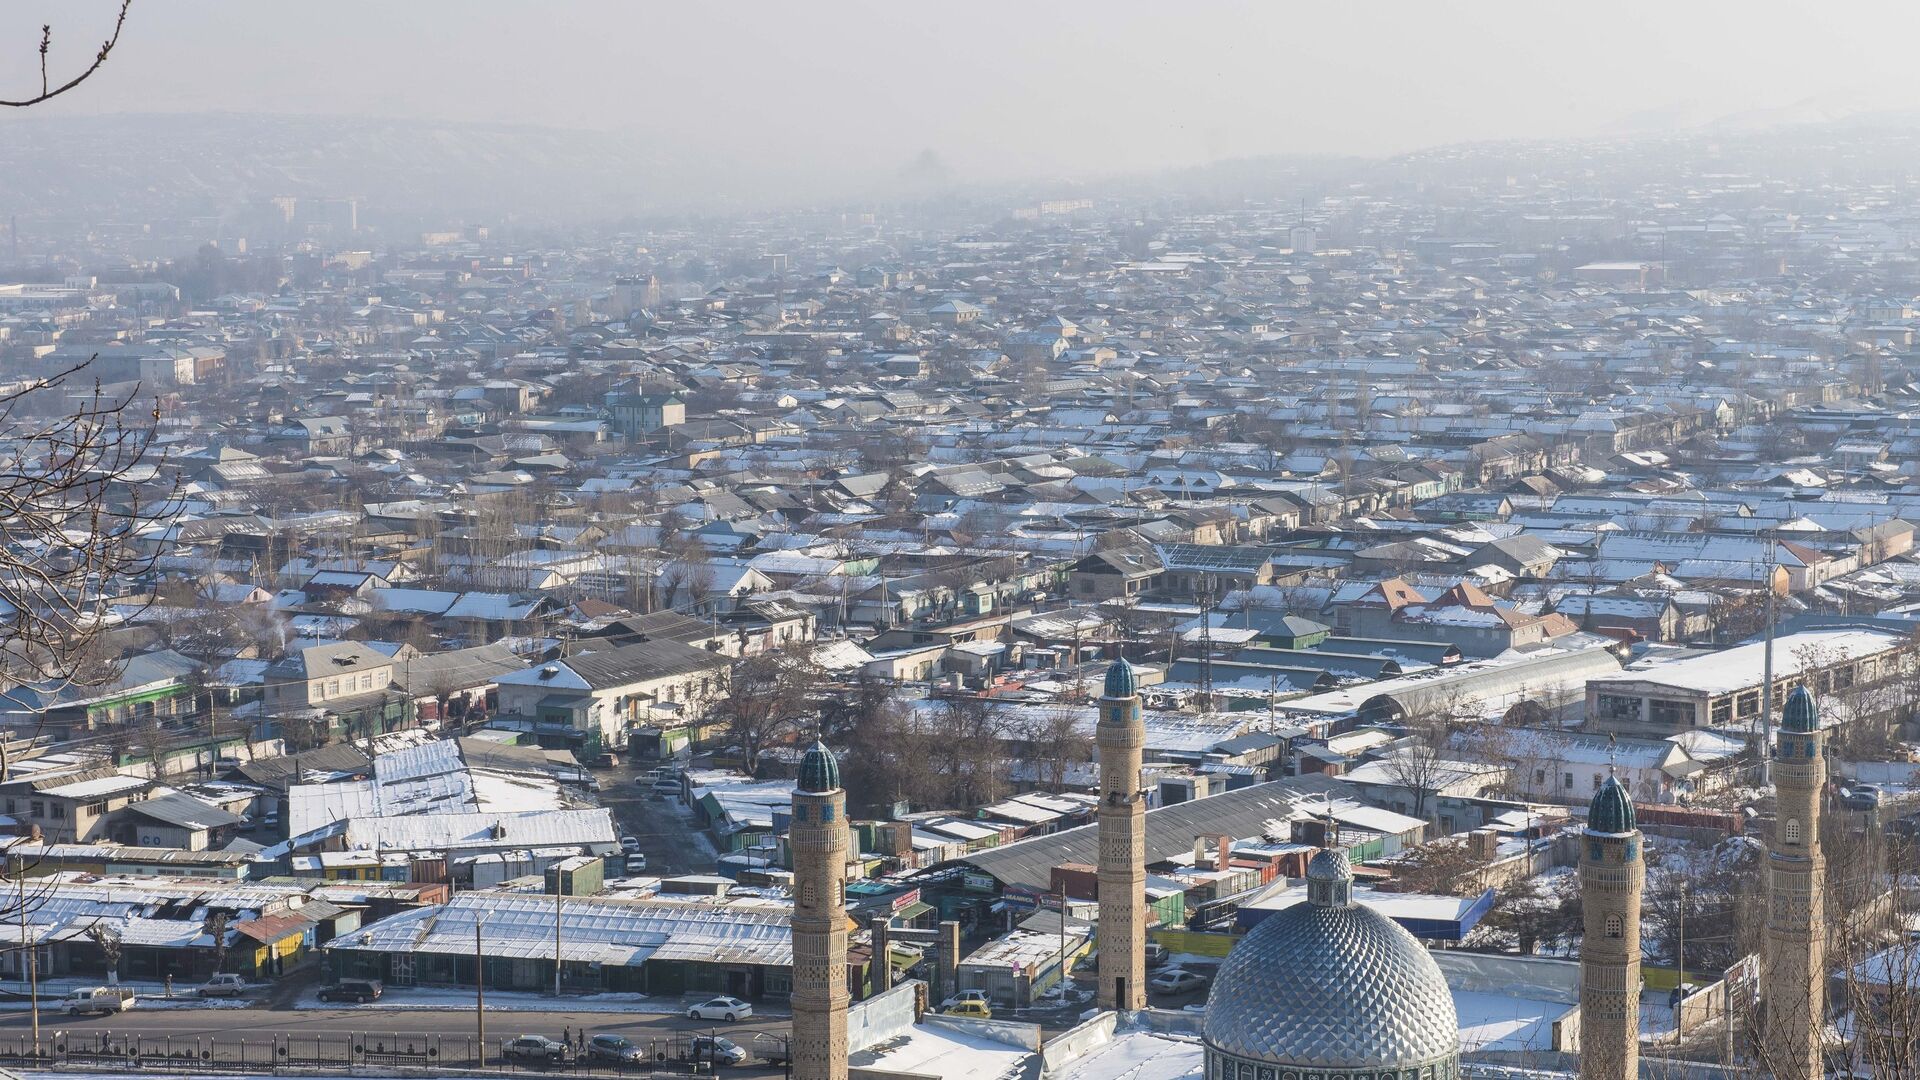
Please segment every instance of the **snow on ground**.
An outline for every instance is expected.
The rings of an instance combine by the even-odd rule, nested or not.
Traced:
[[[116,986],[134,992],[136,999],[135,1008],[142,1010],[156,1008],[244,1008],[256,1003],[244,997],[203,999],[194,995],[198,984],[176,984],[169,998],[165,982],[122,980]],[[59,999],[76,990],[109,985],[102,979],[53,978],[40,980],[38,984],[38,998],[43,1014],[57,1011]],[[32,1006],[26,995],[28,989],[23,983],[7,982],[0,985],[0,1012],[30,1011]]]
[[[1673,1036],[1676,1030],[1675,1011],[1668,1006],[1665,993],[1648,991],[1641,994],[1639,1012],[1641,1040],[1657,1041]]]
[[[1544,1051],[1552,1048],[1552,1022],[1573,1008],[1566,1003],[1523,998],[1487,992],[1455,990],[1452,994],[1458,1016],[1462,1051]]]
[[[715,995],[655,996],[624,992],[609,992],[593,994],[571,994],[556,998],[548,994],[519,991],[498,991],[489,989],[484,996],[488,1008],[533,1012],[626,1012],[656,1015],[681,1015],[692,1005],[709,999]],[[472,1008],[477,997],[473,990],[454,987],[415,987],[399,988],[387,986],[376,1007],[382,1009],[419,1009],[440,1010]],[[291,1006],[300,1010],[355,1008],[355,1006],[317,1000],[317,989],[303,994]],[[767,1007],[755,1003],[755,1016],[785,1018],[791,1015],[785,1009]]]
[[[1186,1080],[1203,1075],[1203,1048],[1197,1040],[1142,1032],[1119,1032],[1109,1042],[1065,1063],[1058,1073],[1058,1080],[1095,1080],[1099,1078],[1125,1077],[1129,1080]]]
[[[959,1027],[936,1024],[921,1024],[911,1027],[905,1034],[849,1056],[854,1066],[901,1074],[915,1074],[953,1080],[987,1080],[1016,1073],[1031,1055],[1024,1046],[998,1041]]]

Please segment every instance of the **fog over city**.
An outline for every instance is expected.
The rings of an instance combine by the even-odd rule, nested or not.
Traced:
[[[1896,3],[668,2],[573,0],[16,0],[0,5],[0,1080],[94,1080],[103,1075],[596,1077],[615,1080],[1916,1080],[1920,1041],[1920,39],[1920,6]]]
[[[1042,179],[1086,182],[1234,159],[1305,155],[1380,156],[1458,141],[1596,137],[1900,112],[1920,105],[1920,74],[1902,49],[1920,28],[1920,11],[1899,3],[1849,5],[1728,4],[1356,4],[1099,2],[937,4],[869,2],[824,5],[588,2],[536,5],[510,0],[261,4],[216,0],[172,0],[134,10],[125,49],[89,89],[3,123],[15,126],[94,114],[220,115],[223,129],[244,136],[248,115],[312,116],[407,122],[385,131],[396,143],[437,137],[459,145],[489,136],[420,123],[569,129],[592,137],[568,144],[554,178],[578,181],[582,211],[604,212],[605,178],[591,176],[596,151],[626,174],[621,194],[657,208],[778,205],[892,191],[900,180],[927,182],[912,162],[937,162],[940,182],[966,185]],[[0,85],[27,83],[39,23],[55,24],[54,60],[83,57],[113,18],[107,0],[12,3],[0,12]]]

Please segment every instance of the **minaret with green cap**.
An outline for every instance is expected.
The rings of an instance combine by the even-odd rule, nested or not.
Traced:
[[[1636,1080],[1638,1075],[1639,999],[1641,976],[1640,917],[1645,874],[1641,837],[1636,825],[1634,804],[1626,788],[1611,772],[1593,796],[1581,842],[1580,872],[1584,926],[1581,955],[1580,1038],[1579,1076],[1584,1080]]]
[[[803,755],[792,800],[789,839],[793,877],[791,1012],[790,1054],[793,1080],[846,1080],[848,1072],[847,1018],[849,999],[847,980],[848,926],[844,890],[850,843],[837,759],[824,743],[817,741]]]
[[[1772,774],[1776,791],[1774,829],[1768,845],[1769,905],[1764,946],[1765,1064],[1777,1080],[1814,1080],[1824,1075],[1820,1043],[1824,1009],[1824,861],[1820,845],[1819,821],[1822,797],[1828,773],[1825,744],[1814,696],[1802,685],[1787,696],[1772,753]]]
[[[1141,779],[1145,734],[1134,669],[1126,660],[1115,660],[1106,673],[1096,726],[1101,784],[1096,816],[1099,848],[1098,880],[1098,1006],[1128,1012],[1146,1008],[1145,918],[1146,914],[1145,800]]]

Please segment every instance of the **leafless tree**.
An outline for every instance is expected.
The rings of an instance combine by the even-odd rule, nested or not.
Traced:
[[[162,529],[178,511],[171,492],[159,501],[144,500],[139,491],[150,465],[153,414],[142,424],[132,397],[110,398],[97,387],[70,406],[73,414],[39,424],[26,422],[20,411],[33,396],[58,394],[87,364],[83,363],[0,395],[0,429],[16,449],[0,463],[0,609],[11,613],[0,625],[0,675],[21,683],[53,685],[75,682],[77,662],[109,623],[115,583],[148,571],[155,557],[137,544],[150,529]]]
[[[1075,766],[1093,761],[1093,739],[1080,725],[1081,710],[1072,708],[1046,709],[1026,723],[1018,735],[1028,748],[1027,759],[1037,767],[1037,781],[1056,793],[1064,790]]]
[[[1448,737],[1448,720],[1444,714],[1431,713],[1408,720],[1409,740],[1384,759],[1385,769],[1395,784],[1407,790],[1411,799],[1412,816],[1428,818],[1430,804],[1439,792],[1452,766],[1443,753]]]
[[[132,1],[122,0],[110,36],[102,43],[88,66],[72,77],[57,85],[52,82],[49,67],[53,37],[51,24],[43,24],[37,51],[39,64],[40,86],[38,93],[22,98],[0,98],[0,106],[19,108],[35,106],[74,89],[97,73],[119,41]]]
[[[725,727],[728,738],[740,748],[748,775],[758,776],[760,753],[798,730],[804,720],[818,715],[817,697],[826,676],[812,657],[810,647],[804,644],[773,650],[741,660],[732,672],[727,696],[714,707],[713,717]]]
[[[1474,855],[1465,839],[1456,836],[1439,838],[1409,850],[1394,860],[1392,886],[1399,891],[1449,895],[1458,894],[1474,888],[1474,873],[1485,865]]]

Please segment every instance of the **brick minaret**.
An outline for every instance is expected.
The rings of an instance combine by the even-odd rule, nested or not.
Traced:
[[[793,798],[789,839],[793,872],[794,910],[792,919],[791,1070],[792,1080],[846,1080],[848,1069],[847,1013],[849,1000],[847,981],[847,922],[844,887],[849,851],[849,835],[837,761],[825,744],[818,741],[804,754]]]
[[[1639,995],[1641,978],[1640,919],[1645,872],[1632,799],[1618,779],[1610,775],[1594,795],[1581,843],[1580,872],[1584,925],[1581,953],[1580,1040],[1579,1077],[1583,1080],[1638,1080]]]
[[[1819,817],[1828,764],[1813,696],[1804,686],[1795,688],[1785,702],[1772,759],[1772,774],[1776,790],[1775,826],[1768,848],[1769,909],[1764,943],[1765,1063],[1777,1080],[1815,1080],[1824,1075],[1819,1035],[1824,1023],[1824,863],[1819,840]]]
[[[1098,976],[1097,1000],[1100,1007],[1134,1012],[1146,1007],[1145,920],[1146,886],[1144,830],[1145,802],[1141,780],[1145,731],[1133,668],[1124,660],[1116,660],[1106,673],[1096,729],[1101,778],[1097,823],[1099,840]]]

